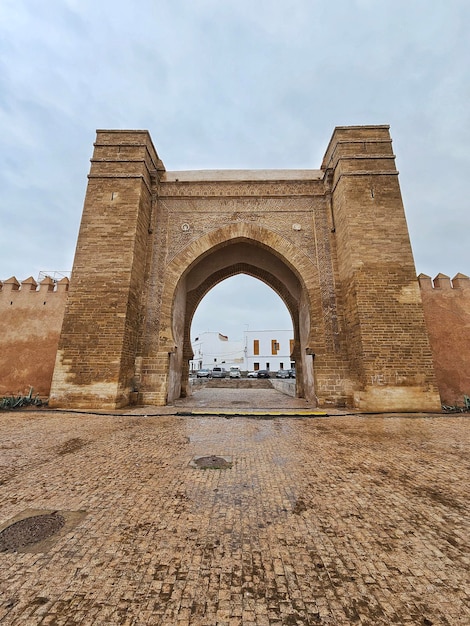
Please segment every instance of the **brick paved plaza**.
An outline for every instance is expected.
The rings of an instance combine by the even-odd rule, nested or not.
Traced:
[[[143,408],[128,414],[103,415],[54,412],[4,412],[0,414],[0,526],[29,512],[59,510],[71,521],[70,527],[42,544],[0,554],[0,623],[7,625],[107,625],[248,626],[381,624],[447,625],[470,624],[469,555],[469,495],[468,416],[379,416],[339,415],[315,418],[182,417],[168,407],[163,415],[151,415]],[[219,455],[233,464],[228,469],[196,469],[190,462],[205,455]],[[281,407],[286,401],[273,389],[263,402]],[[245,389],[240,404],[251,401]],[[200,406],[209,402],[191,400]]]

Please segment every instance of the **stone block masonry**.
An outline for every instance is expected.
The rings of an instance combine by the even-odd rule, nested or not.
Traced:
[[[110,408],[127,405],[135,386],[135,367],[138,339],[141,331],[142,297],[148,272],[149,252],[148,240],[151,232],[153,180],[159,167],[159,161],[147,132],[99,131],[95,145],[73,270],[73,284],[67,304],[57,356],[50,403],[64,403],[74,406],[100,406]]]
[[[21,282],[13,277],[0,284],[0,395],[26,394],[31,386],[42,396],[49,396],[52,376],[68,291],[68,278],[56,284],[48,277],[38,287],[32,277]],[[470,280],[466,275],[459,273],[452,279],[440,273],[433,280],[425,274],[419,274],[418,281],[440,397],[444,405],[462,405],[463,395],[470,395]],[[378,385],[385,385],[386,379],[377,373],[373,380]]]
[[[279,294],[292,316],[294,339],[291,360],[296,361],[296,395],[322,407],[348,407],[363,411],[436,411],[441,407],[432,356],[410,244],[388,126],[336,127],[319,170],[303,170],[166,172],[147,131],[97,131],[68,299],[58,348],[50,396],[51,407],[116,408],[135,402],[162,406],[190,393],[187,378],[191,354],[190,323],[201,298],[220,281],[241,272],[264,281]]]

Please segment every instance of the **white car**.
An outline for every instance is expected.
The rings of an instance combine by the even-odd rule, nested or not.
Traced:
[[[211,374],[212,378],[225,378],[226,376],[226,372],[225,368],[219,367],[217,366],[213,368]]]
[[[251,371],[247,373],[247,377],[250,378],[257,378],[257,371]]]
[[[241,373],[239,368],[237,367],[230,367],[229,373],[229,377],[232,378],[241,378]]]

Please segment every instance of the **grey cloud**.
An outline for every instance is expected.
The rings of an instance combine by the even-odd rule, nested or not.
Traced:
[[[470,253],[464,237],[469,225],[466,182],[470,170],[469,135],[470,59],[467,40],[470,23],[470,5],[464,0],[441,2],[393,0],[340,0],[333,5],[313,0],[277,3],[266,0],[201,0],[125,1],[55,0],[42,4],[28,1],[2,3],[0,13],[0,278],[15,274],[21,279],[40,269],[63,269],[72,262],[95,128],[147,128],[167,169],[318,167],[335,125],[390,123],[418,273],[470,273]],[[249,302],[257,302],[256,289]]]

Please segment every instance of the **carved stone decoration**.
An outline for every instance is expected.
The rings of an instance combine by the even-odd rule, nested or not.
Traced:
[[[294,335],[291,356],[296,365],[296,395],[320,406],[349,407],[363,411],[433,411],[441,409],[421,300],[411,298],[416,275],[388,126],[336,127],[319,170],[229,170],[166,172],[147,131],[99,130],[95,144],[69,294],[60,338],[49,402],[51,406],[117,408],[136,402],[162,406],[190,393],[188,378],[191,355],[190,324],[196,309],[205,294],[222,279],[244,272],[270,285],[282,298],[291,315]]]

